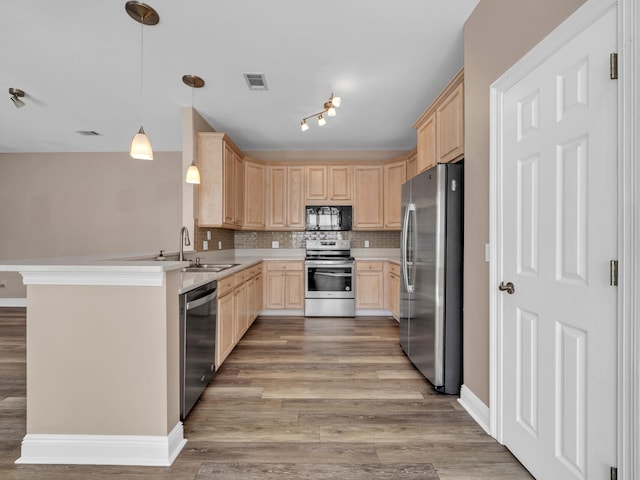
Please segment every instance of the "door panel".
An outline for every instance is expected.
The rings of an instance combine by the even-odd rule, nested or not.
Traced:
[[[516,292],[500,294],[498,311],[502,313],[501,349],[503,353],[502,374],[502,440],[536,478],[588,479],[608,478],[609,466],[616,465],[616,289],[609,286],[608,260],[617,258],[617,85],[609,77],[609,54],[616,49],[616,8],[612,8],[506,91],[501,101],[500,193],[501,269],[498,281],[514,282]]]

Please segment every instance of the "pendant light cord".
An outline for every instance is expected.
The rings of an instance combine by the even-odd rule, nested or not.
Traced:
[[[144,71],[144,57],[143,53],[144,43],[144,19],[142,14],[140,19],[141,29],[141,37],[140,62],[141,67],[140,82],[140,125],[143,126],[143,112],[144,108],[143,95]]]

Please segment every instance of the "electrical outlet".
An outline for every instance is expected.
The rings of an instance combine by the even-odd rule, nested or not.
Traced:
[[[279,241],[272,241],[272,248],[276,249],[279,248]]]
[[[490,244],[488,243],[486,244],[485,245],[485,262],[489,263],[490,261],[491,255]]]
[[[208,250],[208,241],[206,240],[204,241],[203,242],[203,250]]]
[[[221,250],[222,248],[222,241],[218,241],[218,249]]]
[[[206,233],[207,237],[207,240],[211,240],[211,231],[207,231]]]
[[[369,240],[365,240],[364,242],[364,246],[365,248],[369,248]]]

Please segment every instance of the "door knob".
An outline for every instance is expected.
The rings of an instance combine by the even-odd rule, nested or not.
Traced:
[[[501,282],[499,286],[498,287],[500,291],[505,291],[509,294],[514,294],[515,290],[515,285],[511,282],[506,282],[508,283]]]

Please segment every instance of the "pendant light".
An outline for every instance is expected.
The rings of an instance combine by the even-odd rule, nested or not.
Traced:
[[[184,75],[182,78],[183,83],[192,88],[192,109],[194,109],[194,93],[196,88],[201,88],[205,85],[205,81],[202,78],[195,75]],[[200,173],[198,167],[195,162],[195,154],[192,162],[187,171],[185,179],[186,183],[195,184],[201,184]]]
[[[130,154],[133,159],[153,160],[153,153],[150,141],[145,133],[142,125],[143,99],[143,74],[144,70],[143,60],[144,38],[143,33],[144,29],[144,25],[156,25],[159,21],[159,15],[153,8],[143,3],[136,1],[127,1],[125,8],[130,17],[141,24],[140,62],[140,113],[141,127],[132,140],[130,148]]]

